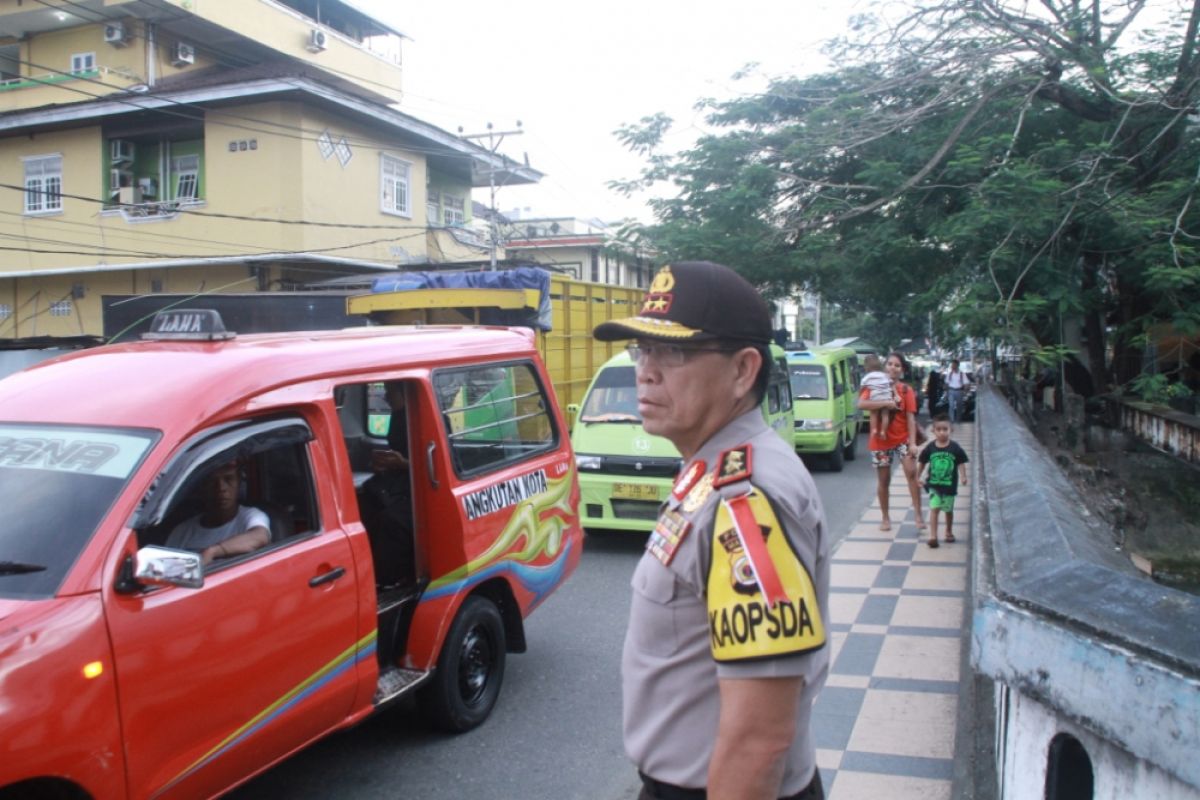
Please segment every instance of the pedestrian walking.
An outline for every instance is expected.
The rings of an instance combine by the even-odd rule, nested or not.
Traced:
[[[922,466],[921,478],[930,494],[929,504],[930,512],[930,531],[927,543],[932,549],[939,546],[938,528],[940,511],[945,513],[945,541],[950,544],[956,541],[953,531],[954,507],[958,485],[966,486],[968,482],[966,466],[969,460],[966,453],[959,444],[951,439],[952,425],[947,415],[939,413],[932,422],[933,440],[922,449],[919,459]]]
[[[931,369],[927,377],[925,385],[925,393],[928,413],[932,416],[937,413],[936,409],[940,403],[942,398],[944,379],[936,367]]]
[[[960,360],[954,359],[945,377],[945,384],[948,396],[950,422],[955,423],[960,421],[962,411],[964,395],[970,378],[960,370]]]
[[[685,462],[632,578],[633,599],[622,659],[624,747],[643,778],[642,800],[733,798],[817,800],[824,797],[811,729],[811,709],[828,671],[827,615],[829,580],[829,541],[823,510],[812,479],[798,457],[764,422],[760,407],[769,374],[770,313],[756,290],[732,269],[708,262],[685,262],[663,267],[654,278],[637,317],[603,323],[594,332],[600,340],[632,339],[629,349],[635,360],[639,409],[647,433],[664,436],[678,448]]]
[[[888,406],[893,410],[892,418],[884,438],[869,437],[869,448],[877,477],[877,499],[882,512],[880,531],[891,531],[889,486],[893,461],[899,460],[907,482],[915,513],[918,531],[926,528],[922,514],[920,489],[917,480],[916,458],[919,428],[915,418],[918,405],[915,390],[902,380],[908,366],[901,354],[894,352],[888,356],[884,368],[892,378],[896,389],[895,401]],[[883,401],[872,401],[867,391],[863,390],[858,397],[858,408],[869,411],[882,407]]]

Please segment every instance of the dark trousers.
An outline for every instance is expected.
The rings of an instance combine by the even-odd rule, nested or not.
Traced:
[[[643,784],[638,800],[707,800],[707,790],[681,787],[657,781],[638,771]],[[825,796],[818,769],[809,785],[797,793],[780,799],[781,800],[824,800]]]

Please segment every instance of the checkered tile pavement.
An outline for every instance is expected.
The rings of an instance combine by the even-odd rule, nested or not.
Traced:
[[[872,798],[940,800],[951,796],[959,682],[969,554],[970,488],[960,490],[955,507],[953,531],[957,541],[934,549],[925,546],[926,532],[918,532],[902,470],[894,468],[890,490],[892,531],[880,532],[881,511],[876,500],[833,553],[829,618],[833,649],[830,676],[815,705],[813,723],[818,763],[829,800]],[[974,461],[973,424],[957,424],[954,437]]]

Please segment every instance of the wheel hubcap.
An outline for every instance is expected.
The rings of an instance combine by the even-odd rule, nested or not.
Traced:
[[[486,690],[494,659],[494,649],[490,638],[482,628],[476,627],[471,629],[464,638],[460,657],[459,674],[459,686],[462,699],[469,704],[475,704],[481,699]]]

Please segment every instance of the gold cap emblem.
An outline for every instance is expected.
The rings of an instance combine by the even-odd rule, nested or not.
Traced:
[[[674,288],[675,280],[671,271],[671,267],[668,265],[661,268],[655,276],[649,288],[649,294],[660,294],[670,292]]]

